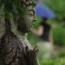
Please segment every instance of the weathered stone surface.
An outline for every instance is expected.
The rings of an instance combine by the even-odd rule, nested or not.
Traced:
[[[33,49],[32,48],[25,35],[27,34],[25,33],[23,33],[17,29],[18,25],[18,24],[13,21],[13,19],[11,19],[11,31],[9,31],[5,32],[5,28],[6,30],[5,26],[4,15],[3,18],[1,14],[0,19],[0,65],[38,65],[37,57],[36,53],[37,55],[37,47]],[[26,21],[22,21],[26,23],[22,25],[26,25],[25,24],[29,26],[27,26],[28,28],[32,27],[27,24],[27,18]],[[32,21],[31,20],[30,18],[28,22]]]

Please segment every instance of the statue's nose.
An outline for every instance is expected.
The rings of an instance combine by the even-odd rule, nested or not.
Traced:
[[[37,20],[36,15],[34,12],[34,20],[33,21],[35,22]]]

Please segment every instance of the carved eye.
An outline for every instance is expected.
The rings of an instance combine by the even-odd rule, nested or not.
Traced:
[[[35,15],[35,11],[33,7],[31,6],[29,6],[28,9],[30,15]]]
[[[33,16],[32,15],[34,16],[35,15],[34,10],[29,10],[29,15]]]

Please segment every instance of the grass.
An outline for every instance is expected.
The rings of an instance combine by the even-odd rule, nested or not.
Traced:
[[[65,57],[61,57],[63,58],[59,58],[60,60],[59,62],[58,58],[54,59],[42,60],[41,65],[65,65]]]

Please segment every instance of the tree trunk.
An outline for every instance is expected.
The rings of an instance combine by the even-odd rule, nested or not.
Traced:
[[[37,59],[37,52],[38,50],[36,46],[33,50],[31,47],[31,46],[28,41],[26,37],[25,38],[25,33],[24,35],[19,31],[16,29],[17,27],[13,21],[11,21],[11,32],[9,33],[4,33],[6,32],[5,29],[5,24],[4,17],[1,17],[0,15],[0,65],[39,65]]]

